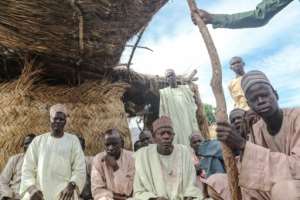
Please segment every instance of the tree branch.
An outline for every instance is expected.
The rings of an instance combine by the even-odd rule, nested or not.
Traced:
[[[216,109],[216,117],[217,121],[228,121],[228,119],[225,98],[223,91],[222,84],[222,76],[221,65],[218,54],[212,39],[208,30],[206,26],[199,15],[198,11],[197,6],[194,0],[187,0],[191,13],[194,18],[205,43],[209,54],[212,66],[212,70],[213,74],[212,76],[211,85],[216,101],[217,108]],[[222,146],[223,155],[227,171],[228,176],[229,186],[232,196],[232,200],[241,200],[242,198],[241,192],[238,186],[238,173],[234,156],[230,148],[223,144]]]
[[[136,48],[139,48],[148,50],[152,52],[154,52],[151,48],[144,46],[136,46]],[[129,45],[125,45],[125,47],[130,47],[131,48],[135,47],[135,45],[131,45],[127,44]]]
[[[146,26],[144,26],[140,32],[137,39],[135,44],[134,45],[131,53],[130,56],[127,67],[129,71],[130,65],[132,60],[137,47],[138,47],[138,45],[141,39],[146,28]]]

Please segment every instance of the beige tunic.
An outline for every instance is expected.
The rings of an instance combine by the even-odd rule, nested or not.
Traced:
[[[117,171],[113,172],[112,168],[108,167],[103,159],[107,152],[102,152],[95,156],[94,160],[93,160],[91,176],[91,181],[92,193],[95,200],[104,199],[113,199],[113,193],[117,193],[122,195],[131,196],[133,189],[133,181],[135,169],[134,168],[134,163],[133,152],[128,151],[123,149],[120,157],[117,161],[119,168]]]
[[[282,126],[278,134],[274,136],[272,136],[268,133],[266,125],[262,119],[254,125],[254,137],[251,137],[255,143],[247,142],[244,152],[242,161],[240,165],[239,184],[242,188],[243,198],[245,200],[251,199],[264,200],[274,200],[287,199],[289,200],[300,199],[300,109],[297,108],[293,109],[284,109]],[[223,189],[227,187],[227,176],[222,175],[223,176],[214,177],[210,180],[208,180],[208,184],[214,188],[225,200],[228,199],[229,190]]]
[[[241,87],[241,82],[242,76],[241,76],[232,80],[229,85],[228,88],[231,96],[234,101],[234,106],[235,108],[239,108],[245,110],[249,110],[249,109],[246,98],[245,99],[244,93]]]
[[[8,161],[7,164],[2,172],[0,176],[0,199],[7,197],[16,199],[20,199],[19,191],[21,179],[21,171],[24,158],[24,153],[20,153],[11,157]]]
[[[204,180],[205,179],[202,179],[204,183],[205,183],[214,190],[212,192],[210,188],[208,190],[208,194],[213,198],[217,200],[219,199],[226,200],[232,200],[231,195],[228,183],[228,178],[227,174],[222,173],[218,173],[218,174],[211,175],[208,179]],[[242,196],[243,200],[270,200],[271,198],[270,193],[262,192],[261,192],[257,190],[250,190],[245,188],[241,188]]]
[[[296,196],[300,198],[300,110],[298,107],[293,109],[283,109],[283,120],[281,128],[278,134],[274,136],[272,136],[268,133],[266,125],[262,119],[254,125],[254,135],[253,139],[255,144],[247,142],[244,152],[243,159],[241,163],[241,168],[239,180],[241,186],[250,189],[268,192],[273,192],[272,189],[277,183],[289,181],[294,182],[292,190],[297,192]]]

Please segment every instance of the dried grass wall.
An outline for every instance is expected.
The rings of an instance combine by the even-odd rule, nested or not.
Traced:
[[[131,147],[131,140],[123,103],[121,99],[127,86],[126,84],[111,84],[105,81],[99,82],[89,82],[77,87],[70,88],[65,86],[59,86],[51,87],[44,85],[34,85],[32,77],[37,75],[29,71],[25,71],[19,80],[0,85],[0,122],[0,169],[2,169],[7,159],[12,155],[22,151],[21,146],[23,138],[28,133],[42,134],[50,130],[49,117],[49,107],[57,102],[66,104],[69,111],[69,117],[67,122],[66,131],[83,135],[86,140],[86,154],[93,155],[103,150],[101,133],[110,128],[116,127],[120,130],[127,147]]]

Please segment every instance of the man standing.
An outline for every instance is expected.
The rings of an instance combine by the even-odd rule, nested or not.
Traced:
[[[133,152],[128,151],[122,148],[121,137],[117,129],[111,129],[106,131],[104,136],[105,148],[105,152],[102,152],[95,156],[92,166],[91,180],[92,192],[93,196],[95,200],[124,200],[132,196],[133,186],[134,170],[134,163]]]
[[[232,14],[211,14],[203,10],[199,9],[198,11],[203,21],[207,24],[212,24],[214,28],[229,28],[233,29],[242,28],[251,28],[263,26],[269,22],[273,16],[274,16],[294,0],[263,0],[257,5],[255,10],[240,13]]]
[[[21,178],[21,171],[23,163],[24,158],[24,154],[35,136],[34,134],[30,134],[24,137],[23,144],[24,153],[22,153],[12,156],[8,161],[8,162],[5,167],[0,176],[0,200],[17,199],[21,199],[20,195],[19,194]]]
[[[160,90],[160,103],[159,116],[166,116],[170,117],[173,123],[174,130],[175,134],[173,144],[183,144],[189,147],[189,139],[190,135],[194,132],[199,132],[198,123],[197,124],[196,113],[197,108],[196,106],[193,92],[191,90],[188,85],[177,85],[176,76],[174,70],[170,69],[166,71],[166,78],[169,84],[169,87]]]
[[[217,133],[218,131],[218,139],[228,145],[232,150],[241,152],[241,165],[239,179],[239,185],[248,191],[257,191],[262,194],[256,199],[266,199],[279,200],[286,199],[293,200],[300,199],[300,116],[300,108],[285,109],[281,109],[278,104],[278,97],[277,93],[264,73],[257,71],[250,71],[244,75],[241,84],[249,105],[251,109],[257,113],[261,118],[253,127],[253,143],[249,142],[240,135],[235,133],[227,122],[218,122]]]
[[[136,172],[134,180],[134,199],[143,200],[153,199],[162,200],[173,200],[196,199],[201,199],[202,195],[200,190],[196,184],[196,174],[190,151],[186,146],[177,144],[173,145],[172,142],[174,138],[174,133],[170,117],[162,116],[153,123],[153,127],[154,137],[157,144],[153,144],[143,148],[138,151],[135,156],[136,160],[135,166],[136,168]]]
[[[64,128],[67,120],[67,111],[64,105],[60,104],[56,104],[50,108],[50,116],[51,132],[37,136],[28,149],[25,156],[22,171],[22,176],[21,180],[20,193],[25,199],[40,200],[55,200],[60,199],[69,200],[73,198],[75,194],[79,195],[82,190],[85,183],[86,175],[86,168],[84,155],[77,136],[64,132]]]
[[[249,110],[249,109],[246,98],[245,99],[244,93],[241,87],[241,80],[244,74],[245,74],[244,70],[244,66],[245,64],[242,58],[237,56],[230,59],[230,66],[231,70],[235,72],[236,76],[236,78],[231,81],[228,87],[229,91],[231,96],[234,101],[234,106],[235,108],[239,108],[245,110]]]

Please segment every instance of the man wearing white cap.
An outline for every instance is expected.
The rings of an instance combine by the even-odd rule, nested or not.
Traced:
[[[66,200],[73,199],[75,195],[80,193],[85,183],[86,177],[86,168],[84,155],[79,141],[77,136],[64,132],[64,128],[67,120],[67,110],[65,106],[61,104],[56,104],[50,108],[50,112],[51,132],[40,135],[36,137],[29,147],[26,153],[22,170],[20,193],[23,199],[42,200],[51,200],[62,199]]]

